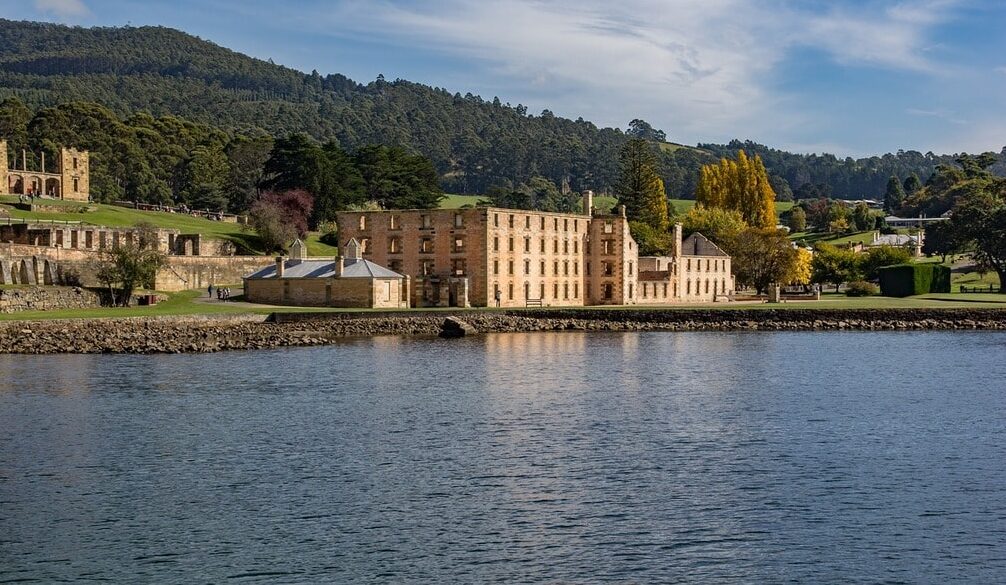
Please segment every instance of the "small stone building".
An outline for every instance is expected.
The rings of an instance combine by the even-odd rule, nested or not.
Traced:
[[[277,257],[274,265],[266,267],[244,278],[244,293],[248,302],[279,305],[363,308],[409,308],[409,278],[362,258],[360,244],[354,238],[345,245],[344,254],[332,260],[307,259],[305,246],[299,239],[292,245],[290,257]]]

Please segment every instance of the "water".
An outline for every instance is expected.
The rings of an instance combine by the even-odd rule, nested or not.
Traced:
[[[0,356],[0,581],[108,581],[125,583],[318,582],[673,582],[710,583],[791,582],[990,583],[1006,581],[1006,333],[827,333],[671,333],[495,335],[449,342],[391,338],[356,340],[325,348],[172,356]]]

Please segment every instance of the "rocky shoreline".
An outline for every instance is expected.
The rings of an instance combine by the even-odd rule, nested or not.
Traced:
[[[326,345],[348,337],[391,335],[414,336],[438,336],[446,317],[452,316],[463,321],[479,333],[553,331],[767,331],[1006,330],[1006,310],[933,309],[885,310],[879,309],[847,310],[805,309],[773,310],[653,310],[616,309],[544,310],[522,311],[462,311],[454,313],[337,313],[287,316],[268,320],[256,316],[228,317],[178,317],[0,322],[0,353],[23,354],[84,353],[179,353]]]

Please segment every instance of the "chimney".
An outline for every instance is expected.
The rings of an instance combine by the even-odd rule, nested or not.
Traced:
[[[345,262],[344,257],[340,255],[335,258],[334,267],[334,277],[341,277],[344,273],[345,266]]]
[[[275,259],[276,265],[276,277],[281,279],[284,275],[285,267],[285,257],[281,256],[277,256]]]
[[[585,190],[583,193],[582,200],[583,214],[588,216],[592,216],[593,212],[593,190]]]
[[[625,218],[626,216],[626,206],[624,205],[620,205],[619,208],[619,213],[621,217]]]
[[[680,258],[682,254],[683,226],[680,222],[674,223],[673,231],[674,245],[674,249],[673,253],[675,257]]]

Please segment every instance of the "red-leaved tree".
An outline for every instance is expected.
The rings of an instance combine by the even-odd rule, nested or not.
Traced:
[[[262,193],[250,208],[249,215],[252,226],[258,234],[267,253],[281,250],[296,237],[304,237],[308,231],[308,221],[314,206],[314,199],[307,191],[298,189],[279,192],[268,191]]]

